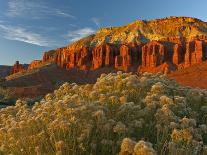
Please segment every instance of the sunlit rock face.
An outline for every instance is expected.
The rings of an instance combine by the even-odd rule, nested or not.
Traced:
[[[42,60],[43,60],[43,64],[45,62],[54,61],[56,59],[57,55],[57,50],[53,50],[45,52],[44,52]]]
[[[152,42],[150,42],[142,47],[142,66],[151,67],[155,67],[162,64],[162,63],[167,60],[165,60],[165,53],[167,54],[169,53],[165,52],[164,45],[162,45],[162,44],[155,41]]]
[[[32,66],[37,66],[44,62],[53,62],[62,68],[67,69],[77,68],[81,70],[95,70],[104,67],[112,67],[118,70],[129,71],[137,70],[137,68],[141,68],[142,71],[155,72],[163,72],[163,65],[169,72],[182,67],[179,66],[188,67],[194,64],[199,63],[206,60],[207,54],[207,40],[201,40],[196,39],[182,44],[165,42],[161,41],[152,41],[145,43],[140,44],[135,42],[127,44],[105,44],[92,47],[83,46],[81,49],[75,49],[66,47],[58,49],[52,53],[45,53],[42,61],[34,61],[30,64],[29,69],[36,68]]]
[[[176,65],[177,65],[181,64],[184,60],[184,52],[183,47],[179,44],[175,44],[173,48],[173,54],[172,63]]]
[[[42,64],[42,60],[34,60],[29,64],[28,69],[29,70],[31,70],[37,68]]]
[[[170,17],[166,18],[147,21],[145,20],[139,20],[127,25],[118,27],[102,28],[95,34],[79,40],[64,47],[49,51],[44,53],[42,60],[34,61],[30,64],[29,69],[35,68],[49,62],[57,64],[61,68],[65,69],[96,70],[105,67],[109,67],[118,70],[138,72],[160,72],[169,73],[173,71],[185,68],[201,62],[207,60],[207,24],[199,19],[187,17]],[[16,63],[12,73],[18,72],[22,68]]]
[[[13,74],[24,71],[25,69],[25,68],[21,63],[20,65],[19,61],[16,61],[11,70],[11,74]]]
[[[202,61],[206,60],[207,50],[206,51],[207,46],[206,43],[207,41],[206,40],[202,41],[204,40],[195,40],[188,42],[186,45],[185,63],[186,68],[187,67],[194,64],[202,62]]]

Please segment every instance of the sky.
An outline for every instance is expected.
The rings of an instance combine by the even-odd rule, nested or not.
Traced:
[[[81,38],[94,33],[101,27],[119,26],[128,24],[138,19],[146,20],[171,16],[184,16],[195,17],[207,22],[207,0],[175,0],[171,1],[167,0],[0,0],[0,65],[12,65],[18,59],[21,63],[29,63],[33,60],[42,58],[43,52],[52,49],[65,46]]]

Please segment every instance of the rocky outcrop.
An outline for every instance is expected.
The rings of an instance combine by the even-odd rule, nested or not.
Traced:
[[[61,68],[69,70],[75,68],[81,70],[96,70],[104,67],[108,67],[113,68],[117,70],[130,71],[137,71],[141,73],[146,72],[157,72],[170,73],[170,72],[178,69],[182,69],[203,61],[207,59],[207,41],[203,40],[195,39],[197,40],[181,43],[183,44],[177,43],[153,41],[144,44],[134,43],[118,45],[112,44],[105,44],[97,46],[92,47],[84,46],[80,48],[73,48],[67,47],[61,48],[51,51],[45,53],[42,60],[36,60],[32,61],[28,68],[30,70],[34,69],[43,64],[49,62],[55,63]],[[26,69],[17,62],[13,67],[12,74]]]
[[[92,49],[92,69],[97,69],[104,66],[105,64],[106,49],[106,47],[104,46],[99,46]]]
[[[42,60],[34,60],[29,64],[28,69],[29,70],[31,70],[37,68],[42,64]]]
[[[133,65],[134,67],[140,63],[140,55],[141,51],[140,50],[140,46],[136,44],[124,44],[126,45],[121,45],[119,49],[119,53],[120,53],[119,55],[115,57],[115,68],[118,69],[126,71],[132,70],[130,69]]]
[[[102,73],[114,72],[118,70],[122,70],[128,72],[136,72],[140,73],[149,72],[155,73],[160,72],[167,74],[177,70],[184,70],[192,67],[194,72],[197,72],[197,66],[202,65],[207,58],[207,23],[194,18],[184,17],[169,17],[169,18],[150,20],[138,20],[128,25],[118,27],[102,28],[97,33],[81,39],[64,47],[49,51],[44,53],[42,60],[36,60],[31,63],[28,68],[30,75],[25,72],[19,74],[15,74],[5,78],[7,81],[16,80],[7,86],[22,87],[24,91],[22,93],[22,89],[16,89],[20,94],[29,92],[31,94],[40,92],[40,85],[45,94],[45,88],[49,87],[52,92],[55,82],[64,81],[76,82],[82,84],[96,81],[96,78]],[[17,62],[12,68],[12,74],[23,71],[26,68]],[[200,82],[196,76],[195,78],[194,73],[189,76],[197,80],[193,81]],[[185,74],[183,80],[186,81],[186,76],[189,80],[188,74]],[[204,66],[201,70],[205,70]],[[33,86],[37,87],[34,90]],[[51,70],[49,68],[53,66]],[[206,81],[202,81],[203,84]],[[32,71],[34,68],[35,72]]]
[[[106,48],[105,64],[105,66],[113,66],[115,63],[115,57],[119,54],[119,50],[118,49],[115,45],[111,45],[107,44],[105,48]]]
[[[204,60],[206,60],[207,51],[206,49],[206,45],[205,41],[199,40],[193,40],[195,41],[191,41],[186,44],[186,50],[184,63],[186,68],[187,67],[194,64],[202,62]]]
[[[99,30],[96,34],[88,36],[65,47],[45,52],[42,60],[32,62],[29,67],[30,70],[35,68],[42,64],[50,62],[57,64],[61,68],[69,70],[73,69],[84,70],[96,70],[105,67],[109,67],[117,70],[130,71],[137,71],[142,72],[146,71],[151,72],[163,72],[168,73],[177,69],[182,69],[201,62],[207,60],[207,24],[198,19],[186,17],[171,17],[167,18],[147,21],[142,20],[138,20],[128,25],[119,27],[103,28]],[[22,69],[16,64],[13,72],[17,72]]]
[[[84,70],[89,69],[91,62],[91,57],[92,59],[91,53],[91,49],[86,47],[84,47],[81,49],[75,50],[65,47],[66,48],[61,48],[57,49],[57,51],[56,58],[54,58],[54,62],[59,66],[62,68],[69,69],[76,68],[76,67],[82,70]]]
[[[55,60],[57,56],[57,50],[51,50],[49,51],[44,53],[43,58],[42,57],[43,62],[50,62],[55,61]]]
[[[166,59],[168,53],[165,51],[164,46],[164,45],[156,41],[155,41],[148,43],[142,47],[142,66],[149,67],[155,67],[162,64],[162,63],[167,60]]]
[[[165,72],[165,73],[173,71],[177,69],[181,69],[200,62],[206,60],[207,56],[207,41],[199,39],[187,42],[184,41],[176,43],[169,42],[163,41],[153,41],[143,44],[133,42],[133,43],[117,45],[113,44],[105,44],[92,47],[84,46],[80,48],[74,48],[68,47],[60,48],[51,52],[45,52],[42,62],[52,61],[62,68],[67,69],[71,69],[76,68],[82,70],[94,70],[99,69],[103,67],[111,67],[118,70],[129,71],[134,71],[138,69],[141,73],[142,71],[155,72]],[[174,41],[178,40],[176,37]]]
[[[92,63],[91,60],[92,62],[92,53],[91,48],[85,47],[84,47],[76,54],[76,58],[74,64],[76,64],[79,69],[82,70],[89,70]]]
[[[120,55],[116,57],[117,59],[116,63],[115,68],[119,69],[123,69],[123,70],[127,71],[132,64],[132,56],[131,52],[130,47],[129,47],[126,45],[122,45],[119,50],[120,50]]]
[[[178,44],[175,44],[173,48],[173,54],[172,63],[177,66],[177,65],[181,64],[184,60],[184,53],[182,45]]]
[[[24,71],[26,68],[25,66],[19,63],[19,61],[16,61],[16,62],[13,66],[11,70],[11,74],[13,74]]]

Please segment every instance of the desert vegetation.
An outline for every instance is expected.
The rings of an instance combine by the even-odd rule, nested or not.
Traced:
[[[27,102],[22,100],[17,100],[16,105],[5,108],[0,110],[0,148],[1,154],[26,155],[40,155],[45,154],[68,155],[107,155],[111,154],[128,155],[207,155],[207,91],[205,90],[188,88],[180,86],[173,80],[168,79],[165,75],[144,73],[141,77],[130,73],[116,72],[118,73],[102,74],[95,84],[78,85],[74,83],[65,83],[57,90],[50,94],[47,94],[40,102],[36,102],[32,108],[27,106]]]
[[[2,106],[11,105],[15,105],[16,98],[15,97],[12,91],[8,89],[1,86],[0,87],[0,109]]]

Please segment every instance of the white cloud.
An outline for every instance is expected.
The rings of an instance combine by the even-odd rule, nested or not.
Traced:
[[[69,41],[73,42],[78,40],[82,38],[92,34],[96,32],[94,29],[87,27],[85,28],[79,29],[72,31],[67,31],[69,32],[65,35],[63,36],[68,39],[69,39]]]
[[[51,44],[52,46],[52,41],[47,41],[49,40],[39,34],[32,32],[28,31],[25,29],[24,28],[11,26],[0,24],[0,34],[6,39],[10,40],[14,40],[23,42],[35,45],[49,47]]]
[[[57,15],[64,16],[62,17],[67,17],[71,18],[76,19],[76,17],[70,14],[64,12],[60,10],[56,10]]]
[[[90,19],[95,23],[95,25],[98,27],[100,27],[100,20],[98,18],[94,17]]]
[[[62,9],[54,8],[50,7],[47,3],[44,3],[44,1],[38,0],[9,0],[8,3],[8,9],[6,13],[7,16],[12,17],[22,17],[36,19],[47,18],[53,16],[62,17],[66,17],[75,19],[76,17],[68,13],[61,10]]]

